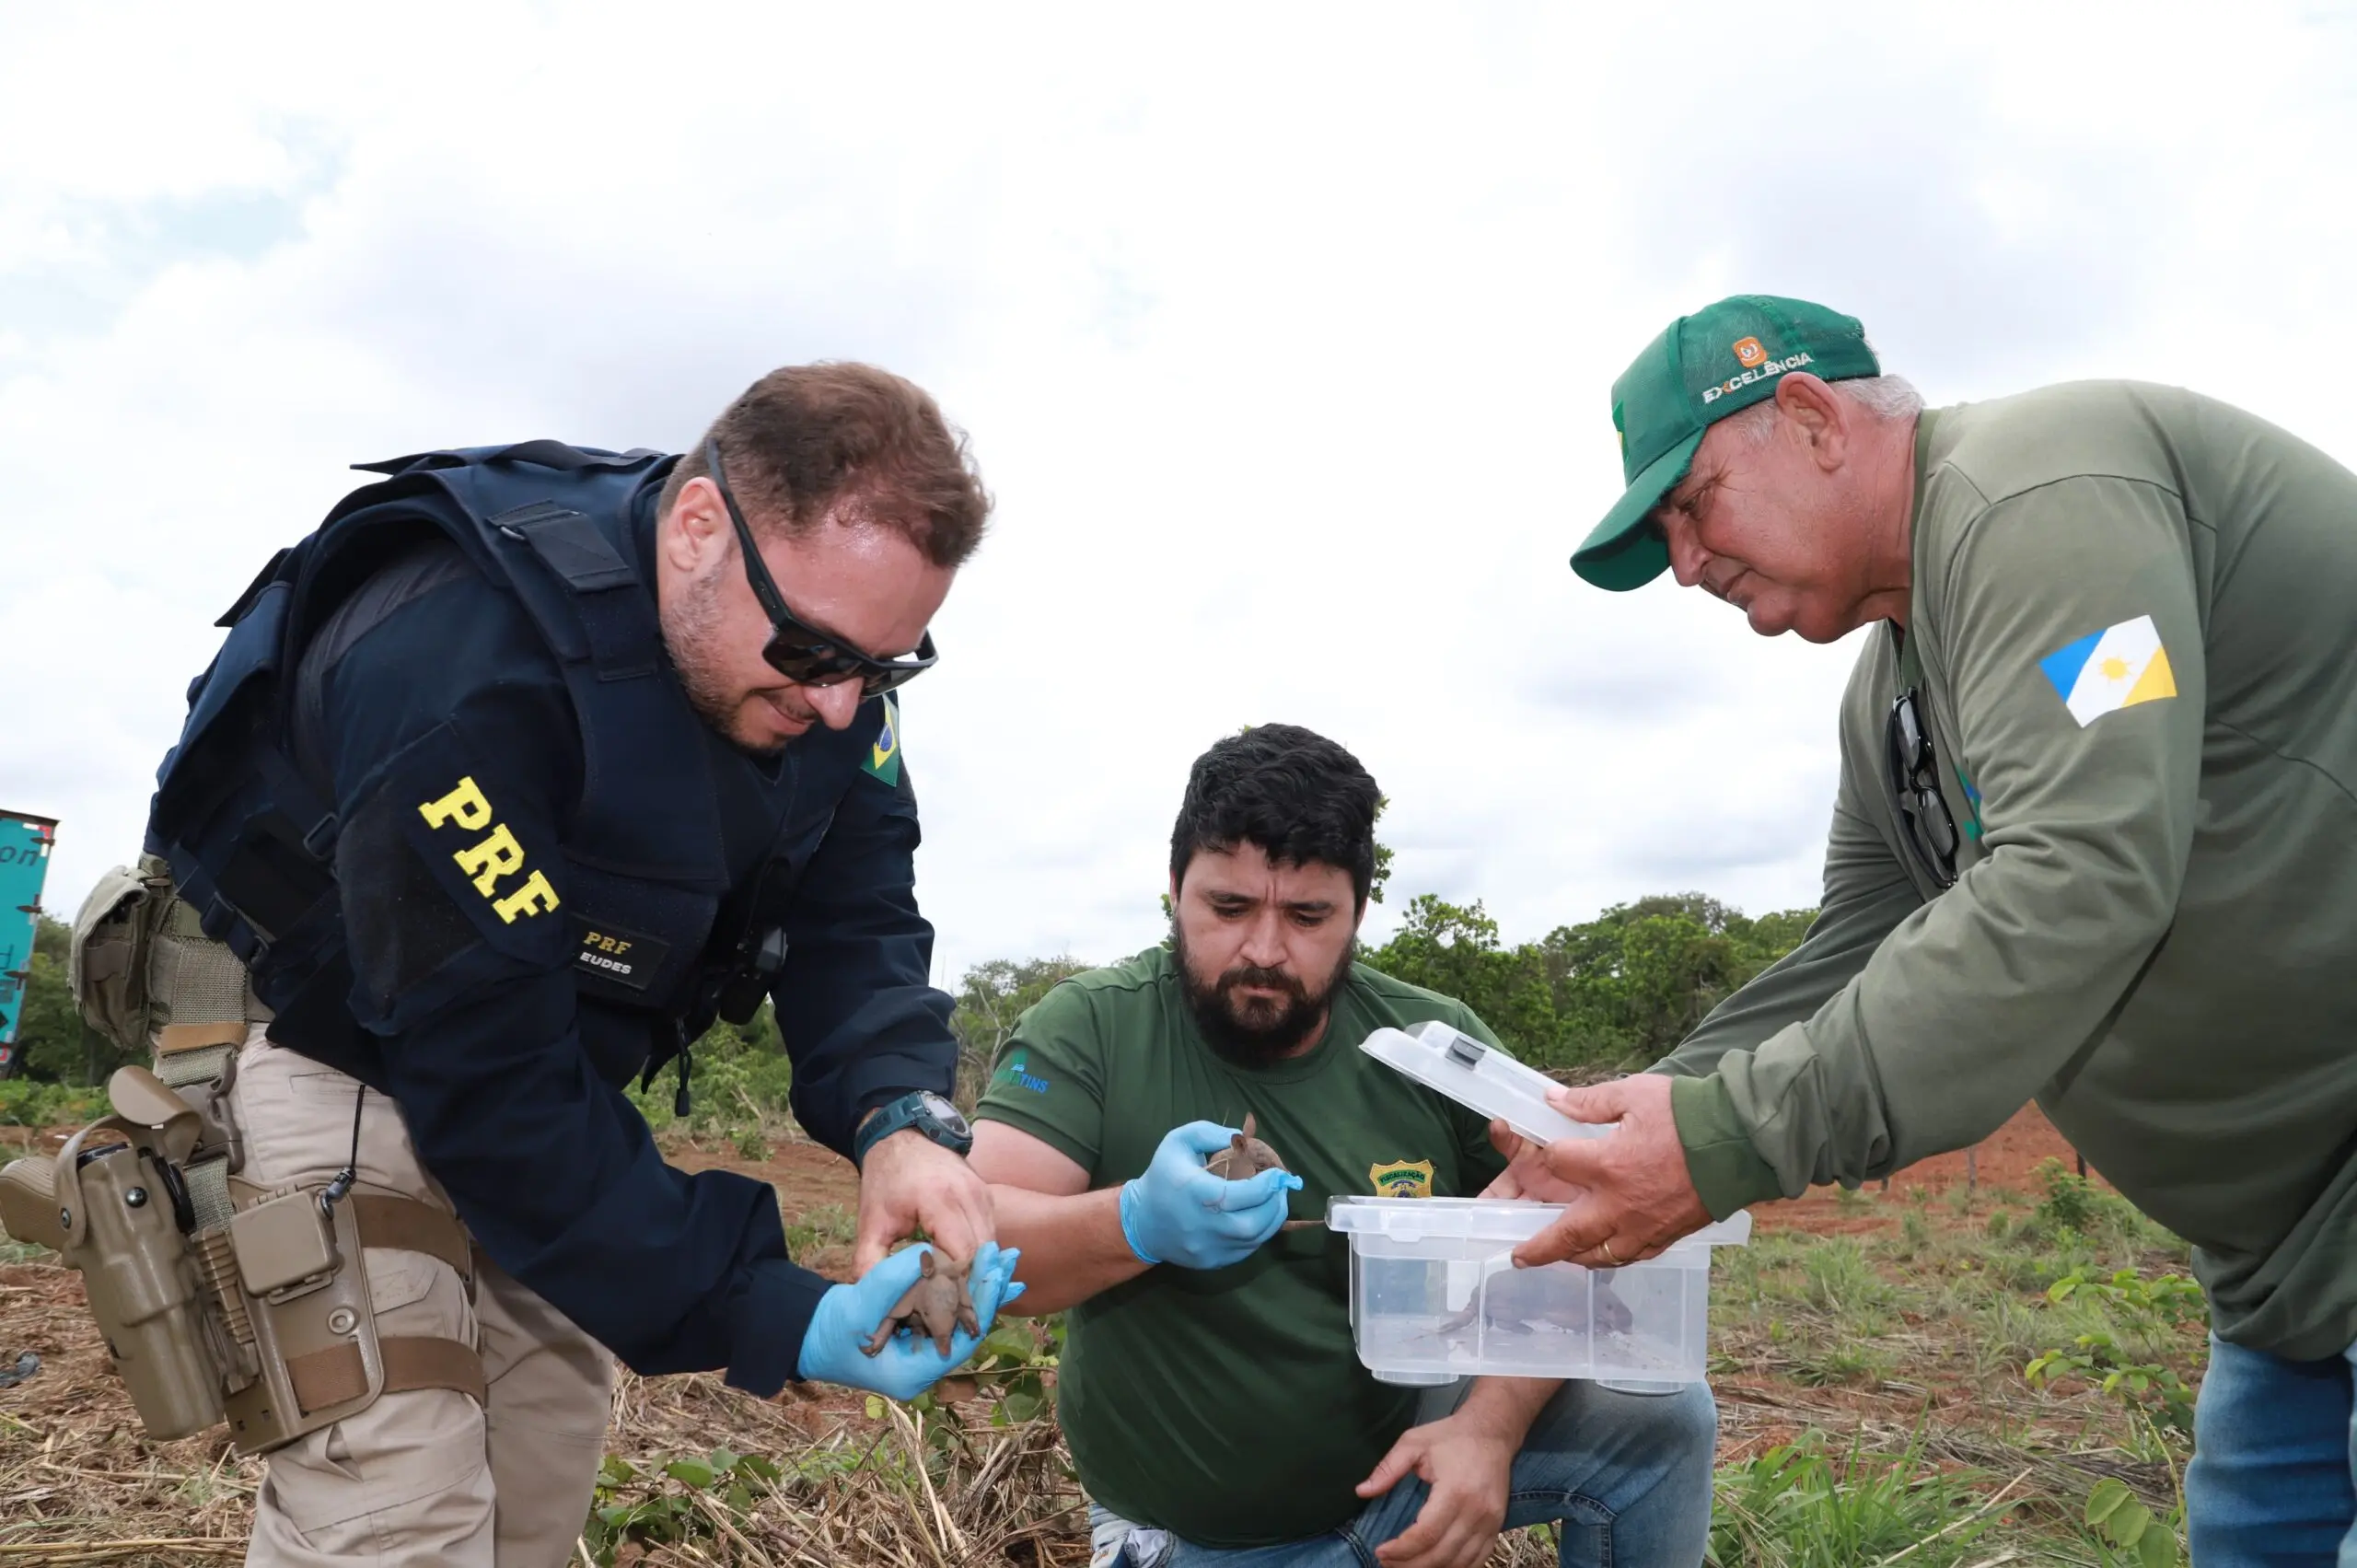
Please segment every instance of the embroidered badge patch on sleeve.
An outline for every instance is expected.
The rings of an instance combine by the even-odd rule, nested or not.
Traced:
[[[2039,660],[2039,667],[2082,728],[2107,714],[2129,706],[2177,695],[2169,659],[2152,618],[2147,614],[2084,636]]]
[[[881,726],[870,746],[868,754],[861,769],[888,785],[897,785],[900,777],[901,743],[900,713],[896,699],[888,694],[882,699],[883,717]]]

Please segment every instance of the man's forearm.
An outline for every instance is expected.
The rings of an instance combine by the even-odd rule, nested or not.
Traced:
[[[1493,1376],[1478,1377],[1456,1414],[1460,1419],[1480,1425],[1517,1448],[1541,1411],[1562,1385],[1561,1380]]]
[[[1120,1189],[1112,1188],[1070,1196],[1058,1196],[996,1183],[991,1187],[1000,1243],[1022,1251],[1016,1275],[1028,1290],[1008,1310],[1018,1315],[1043,1315],[1066,1308],[1144,1272],[1148,1265],[1139,1259],[1123,1236],[1120,1214]]]

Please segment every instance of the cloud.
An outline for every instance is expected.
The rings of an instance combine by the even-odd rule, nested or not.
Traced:
[[[1720,606],[1664,586],[1611,597],[1578,586],[1563,562],[1620,483],[1605,410],[1610,379],[1670,316],[1736,288],[1812,295],[1864,318],[1889,361],[1941,401],[2093,373],[2201,384],[2357,458],[2320,325],[2337,319],[2353,222],[2339,192],[2352,37],[2292,11],[1818,8],[1805,28],[1743,6],[1608,17],[1572,7],[824,12],[812,8],[546,6],[412,6],[401,31],[462,46],[397,49],[359,17],[311,7],[46,14],[17,24],[0,74],[0,448],[15,457],[0,608],[16,656],[0,804],[62,817],[52,904],[135,849],[147,788],[223,606],[352,482],[343,464],[421,447],[547,435],[609,446],[679,445],[761,370],[818,355],[871,358],[917,377],[968,427],[1002,510],[936,628],[945,662],[907,693],[908,754],[927,819],[919,880],[946,975],[993,955],[1123,953],[1155,939],[1168,826],[1190,760],[1243,722],[1307,723],[1358,750],[1390,795],[1396,891],[1375,933],[1418,890],[1483,900],[1516,940],[1645,893],[1691,886],[1754,909],[1812,902],[1833,779],[1832,712],[1853,650],[1759,641]]]

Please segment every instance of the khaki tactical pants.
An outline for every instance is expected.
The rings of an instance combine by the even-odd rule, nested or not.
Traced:
[[[384,1395],[366,1410],[270,1454],[246,1562],[271,1568],[355,1563],[513,1568],[560,1568],[583,1527],[601,1453],[616,1370],[610,1353],[544,1301],[476,1253],[473,1297],[459,1274],[440,1260],[404,1250],[369,1249],[365,1257],[380,1334],[442,1336],[476,1345],[488,1380],[487,1407],[457,1391],[429,1389]],[[240,1054],[230,1100],[246,1155],[238,1180],[253,1190],[331,1180],[351,1156],[356,1102],[360,1116],[356,1191],[408,1197],[449,1211],[449,1199],[421,1166],[396,1105],[349,1077],[268,1042],[257,1025]]]

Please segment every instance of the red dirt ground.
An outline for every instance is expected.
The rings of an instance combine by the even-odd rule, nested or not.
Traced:
[[[729,1169],[770,1183],[777,1191],[783,1219],[791,1225],[816,1210],[832,1205],[855,1214],[858,1199],[858,1175],[853,1166],[816,1143],[776,1144],[761,1160],[745,1160],[725,1143],[707,1144],[665,1142],[667,1160],[681,1170]],[[851,1278],[852,1249],[846,1246],[821,1246],[805,1252],[797,1249],[796,1261],[831,1278],[845,1282]]]

